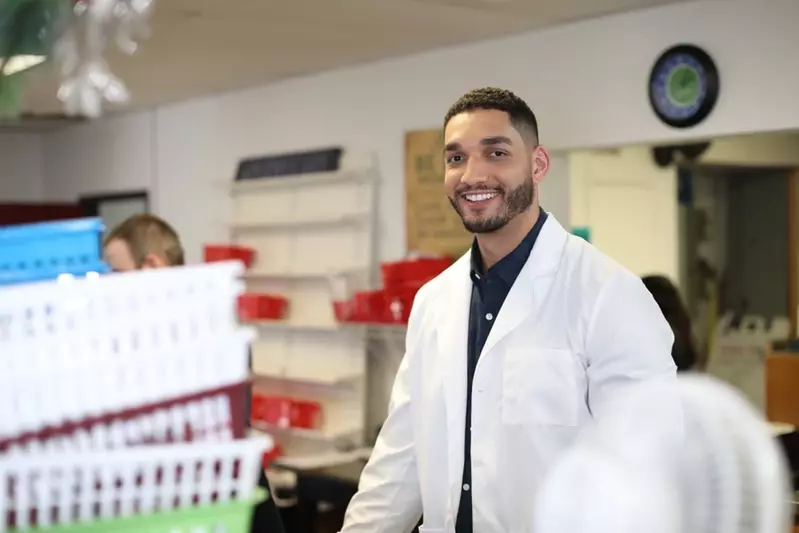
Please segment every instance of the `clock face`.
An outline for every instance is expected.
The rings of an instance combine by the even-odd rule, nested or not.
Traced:
[[[718,95],[718,74],[712,59],[702,50],[690,45],[682,45],[669,49],[660,56],[651,72],[649,84],[649,95],[651,104],[655,112],[663,122],[674,127],[689,127],[697,124],[707,117],[714,106]]]

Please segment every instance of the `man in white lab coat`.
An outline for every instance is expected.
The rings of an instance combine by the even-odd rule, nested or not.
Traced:
[[[467,93],[454,104],[445,117],[445,188],[451,203],[475,238],[473,249],[417,293],[408,327],[405,356],[396,377],[387,418],[346,515],[343,533],[407,533],[423,515],[422,533],[524,533],[530,531],[534,496],[549,468],[587,425],[601,420],[611,402],[630,385],[676,380],[676,371],[671,355],[672,331],[641,280],[579,238],[573,236],[539,206],[538,189],[549,168],[550,157],[539,141],[536,117],[525,102],[509,91],[486,87]],[[669,410],[664,404],[676,400],[668,395],[653,395],[650,415]]]

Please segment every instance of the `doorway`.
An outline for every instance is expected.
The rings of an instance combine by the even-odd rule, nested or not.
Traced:
[[[81,197],[79,201],[86,216],[97,217],[101,218],[107,230],[111,230],[133,215],[149,213],[150,209],[148,191],[133,191],[124,193],[98,194]]]
[[[709,303],[707,287],[711,284],[718,288],[714,298],[715,312],[718,316],[731,312],[734,316],[757,315],[770,320],[777,317],[790,317],[795,324],[796,308],[794,290],[797,276],[796,259],[796,177],[793,169],[700,165],[689,169],[691,184],[691,201],[682,208],[680,237],[683,262],[683,285],[686,289],[686,299],[694,317],[704,314],[703,307]]]
[[[785,170],[763,169],[730,169],[726,177],[727,193],[727,211],[725,231],[727,235],[724,284],[719,304],[739,315],[750,314],[771,318],[788,316],[788,260],[789,216],[787,199],[789,195],[789,175]]]

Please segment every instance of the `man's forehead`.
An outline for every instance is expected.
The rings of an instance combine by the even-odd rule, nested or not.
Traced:
[[[512,125],[506,113],[496,110],[475,110],[456,115],[450,120],[445,129],[444,134],[445,144],[457,143],[462,145],[469,144],[486,144],[484,140],[495,139],[504,139],[514,143],[522,138]]]
[[[126,257],[131,255],[131,251],[126,242],[120,239],[112,239],[107,242],[104,248],[104,254],[109,257]]]
[[[119,251],[123,251],[127,249],[126,243],[122,240],[117,238],[112,238],[107,242],[105,246],[105,250],[109,252]]]

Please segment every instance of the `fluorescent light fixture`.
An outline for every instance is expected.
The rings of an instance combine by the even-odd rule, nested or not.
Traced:
[[[46,60],[46,56],[42,55],[16,55],[11,57],[5,62],[2,71],[3,74],[9,76],[31,68],[40,64]],[[0,64],[3,64],[2,58],[0,60]]]

